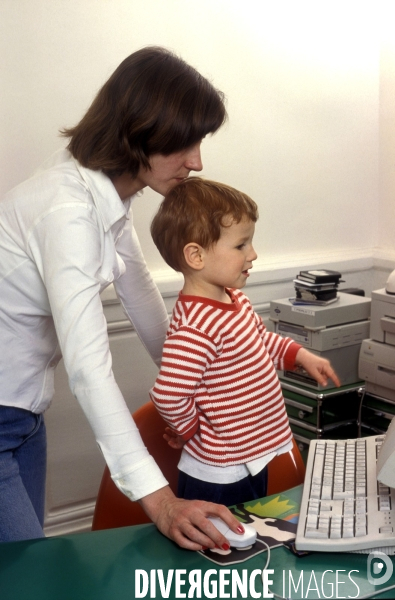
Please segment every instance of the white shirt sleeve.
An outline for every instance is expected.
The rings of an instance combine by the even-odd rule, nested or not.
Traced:
[[[136,500],[165,486],[167,482],[145,447],[114,378],[106,322],[100,297],[100,291],[108,276],[108,263],[103,259],[108,241],[98,223],[95,211],[91,205],[75,202],[71,199],[46,213],[35,226],[29,235],[29,250],[45,285],[71,389],[81,405],[89,421],[116,484],[131,499]],[[143,293],[130,289],[138,300],[135,308],[129,304],[140,329],[144,327],[141,307]],[[157,357],[161,334],[156,325],[146,346],[157,346],[153,352]],[[148,304],[150,312],[157,300]],[[108,245],[107,254],[112,252]],[[164,319],[162,310],[160,321]]]

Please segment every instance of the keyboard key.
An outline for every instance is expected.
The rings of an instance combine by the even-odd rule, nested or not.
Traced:
[[[391,509],[390,502],[389,498],[379,498],[379,510],[382,511],[388,511]]]
[[[356,527],[366,527],[367,522],[366,515],[357,515],[355,519],[355,523]]]
[[[332,539],[341,539],[341,528],[333,528],[333,527],[331,528],[330,537]]]
[[[307,528],[305,533],[305,537],[308,538],[313,538],[328,539],[328,535],[327,532],[316,529],[311,529]]]
[[[309,514],[307,517],[306,524],[307,528],[311,529],[315,529],[317,528],[318,520],[318,516],[312,515]]]
[[[343,502],[341,501],[335,501],[333,502],[332,503],[332,521],[336,520],[338,517],[340,520],[343,515]]]
[[[353,527],[351,528],[343,528],[343,538],[353,538],[354,536],[354,531]]]
[[[334,499],[341,499],[350,498],[354,498],[354,492],[351,490],[347,491],[334,491],[333,496]]]
[[[330,500],[332,497],[332,487],[331,485],[329,486],[322,486],[321,497],[324,500]]]
[[[319,499],[321,494],[321,486],[319,485],[315,485],[315,484],[311,486],[311,497],[314,498]]]
[[[360,497],[356,498],[356,508],[358,512],[362,509],[365,510],[366,508],[366,498],[365,498]]]
[[[344,514],[347,515],[353,515],[354,513],[354,501],[353,499],[351,500],[345,500],[344,505]]]

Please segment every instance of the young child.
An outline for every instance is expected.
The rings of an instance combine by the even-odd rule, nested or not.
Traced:
[[[175,305],[163,352],[160,372],[150,393],[158,410],[170,427],[166,439],[172,447],[183,448],[179,465],[178,496],[188,499],[197,499],[230,505],[266,496],[267,464],[274,456],[292,449],[292,436],[276,369],[290,369],[300,365],[323,385],[330,377],[336,385],[340,383],[329,362],[309,352],[291,339],[269,332],[245,295],[240,290],[246,284],[253,261],[257,258],[252,242],[258,213],[256,204],[246,195],[226,185],[192,176],[174,187],[164,199],[151,225],[151,235],[166,264],[184,275],[184,286]]]

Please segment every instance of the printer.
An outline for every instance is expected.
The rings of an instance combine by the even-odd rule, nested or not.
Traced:
[[[366,392],[395,402],[395,295],[386,291],[390,282],[391,275],[385,288],[372,292],[372,303],[370,337],[362,342],[359,363],[359,376],[365,380],[365,388]]]
[[[270,320],[274,322],[275,331],[281,335],[290,337],[314,353],[329,360],[341,381],[342,385],[354,384],[360,381],[358,370],[358,363],[362,341],[369,335],[370,327],[370,317],[371,299],[360,296],[346,293],[338,292],[338,297],[336,302],[324,306],[305,304],[293,304],[289,298],[270,301]],[[336,386],[330,379],[326,387],[321,386],[307,372],[300,368],[295,371],[278,371],[280,379],[317,390],[330,389]]]

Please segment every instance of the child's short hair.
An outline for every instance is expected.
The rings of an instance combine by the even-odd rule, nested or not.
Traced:
[[[168,192],[151,224],[151,234],[154,242],[167,264],[177,271],[182,272],[186,267],[183,250],[188,243],[194,242],[207,249],[219,240],[221,233],[221,228],[229,226],[233,223],[238,223],[244,218],[256,222],[258,218],[258,209],[256,203],[247,195],[227,185],[197,177],[190,177],[175,186]]]

